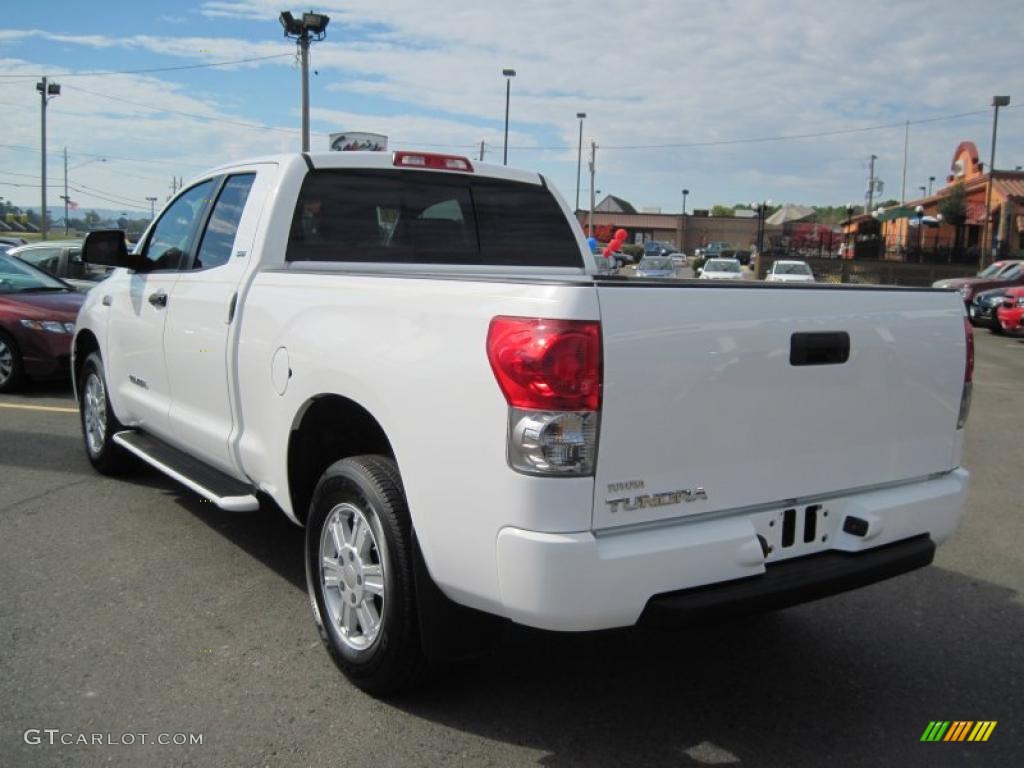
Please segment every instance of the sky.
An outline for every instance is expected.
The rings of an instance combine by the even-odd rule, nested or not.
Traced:
[[[914,200],[931,175],[943,184],[958,142],[971,139],[987,164],[991,145],[992,95],[1010,95],[1011,106],[1000,111],[997,169],[1024,165],[1024,71],[1019,62],[1024,23],[1018,0],[990,0],[968,7],[957,0],[836,2],[832,0],[516,0],[326,0],[313,8],[332,17],[324,40],[311,48],[311,149],[325,151],[332,131],[368,131],[389,135],[390,148],[421,149],[477,157],[483,140],[487,162],[502,162],[506,68],[515,68],[510,100],[509,165],[543,172],[572,206],[577,190],[578,112],[586,112],[581,207],[590,201],[586,154],[596,141],[596,195],[614,194],[638,206],[676,213],[688,188],[687,209],[762,200],[820,205],[863,203],[871,154],[886,197],[901,199],[906,121],[910,121],[905,198]],[[47,108],[49,205],[57,206],[63,183],[63,148],[68,150],[70,195],[82,207],[148,210],[147,196],[167,199],[174,175],[188,178],[233,159],[300,150],[300,76],[294,43],[284,38],[278,17],[284,3],[261,0],[182,0],[177,3],[37,0],[5,15],[0,34],[0,197],[37,210],[40,194],[40,99],[34,84],[45,74],[63,89]]]

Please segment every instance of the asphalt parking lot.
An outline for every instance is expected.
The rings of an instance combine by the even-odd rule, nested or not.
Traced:
[[[118,482],[93,473],[83,454],[71,391],[51,384],[0,401],[0,766],[145,765],[577,766],[1014,765],[1024,753],[1024,488],[1020,469],[1024,428],[1024,343],[978,331],[975,393],[964,462],[974,475],[964,527],[929,568],[848,594],[764,616],[672,633],[620,631],[574,637],[518,630],[495,655],[440,673],[430,686],[391,702],[375,701],[344,681],[320,646],[305,595],[300,531],[271,510],[231,516],[151,471]],[[105,745],[25,743],[28,728],[75,734],[202,734],[202,745]],[[932,720],[994,720],[999,723],[986,743],[921,743],[921,734]]]

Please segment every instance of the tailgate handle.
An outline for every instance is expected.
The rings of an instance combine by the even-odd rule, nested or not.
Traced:
[[[791,334],[790,364],[794,366],[823,365],[845,364],[849,358],[850,346],[849,334],[845,332],[806,332]]]

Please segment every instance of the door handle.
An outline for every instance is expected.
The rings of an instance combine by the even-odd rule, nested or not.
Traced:
[[[847,363],[850,355],[850,338],[848,332],[807,332],[803,333],[793,333],[791,337],[790,364],[794,366],[834,365]]]
[[[148,298],[149,303],[155,307],[166,307],[167,301],[167,294],[161,290],[150,295]]]

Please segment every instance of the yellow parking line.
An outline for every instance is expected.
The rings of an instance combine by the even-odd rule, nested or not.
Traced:
[[[71,413],[78,413],[78,408],[73,408],[50,406],[29,405],[8,403],[0,403],[0,408],[19,409],[41,411],[48,412]]]

